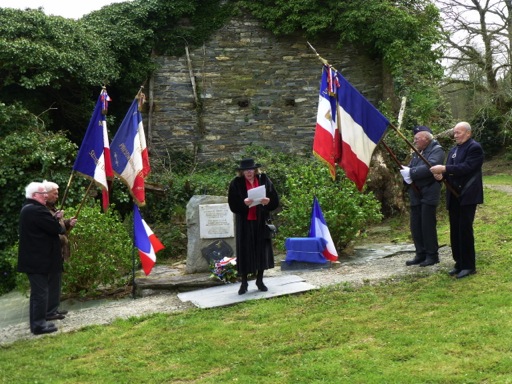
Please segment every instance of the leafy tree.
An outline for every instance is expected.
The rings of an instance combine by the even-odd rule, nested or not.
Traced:
[[[6,106],[0,103],[0,119],[12,123],[7,125],[12,129],[13,124],[17,128],[14,132],[8,132],[6,136],[0,138],[0,162],[2,166],[0,170],[0,188],[3,192],[0,196],[0,208],[3,213],[0,217],[0,250],[11,244],[17,239],[17,226],[19,213],[24,197],[24,187],[31,182],[46,179],[51,180],[61,185],[65,186],[70,173],[76,152],[76,146],[72,143],[61,133],[53,133],[42,130],[35,117],[18,106]],[[77,198],[77,191],[70,193],[70,202]]]
[[[443,30],[445,37],[444,58],[447,64],[447,73],[444,90],[455,99],[458,115],[472,123],[478,138],[482,141],[486,155],[491,156],[495,154],[510,142],[510,132],[512,128],[512,95],[510,91],[512,83],[512,0],[438,0],[443,17]]]
[[[40,10],[20,10],[0,8],[0,100],[10,104],[17,100],[23,103],[24,107],[39,117],[46,126],[56,131],[74,127],[80,121],[85,127],[92,109],[91,104],[85,101],[95,100],[91,89],[98,89],[105,81],[118,79],[120,65],[101,36],[101,31],[92,31],[76,21],[54,16],[47,16]],[[51,112],[42,114],[43,110]]]
[[[498,111],[507,112],[512,104],[512,98],[508,91],[512,83],[511,71],[512,61],[512,0],[471,0],[467,1],[455,0],[438,0],[444,18],[443,29],[445,35],[446,47],[444,56],[449,64],[448,78],[450,83],[458,83],[485,93]],[[477,67],[480,77],[470,77]],[[478,78],[483,78],[486,82],[481,82]]]

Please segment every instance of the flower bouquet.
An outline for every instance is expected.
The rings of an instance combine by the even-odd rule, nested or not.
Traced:
[[[233,283],[237,281],[236,257],[228,258],[230,257],[225,257],[219,260],[214,260],[210,263],[210,267],[211,273],[210,277],[223,281],[225,283]]]

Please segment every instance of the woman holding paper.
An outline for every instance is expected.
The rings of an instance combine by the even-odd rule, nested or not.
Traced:
[[[259,170],[260,164],[255,163],[253,159],[243,159],[237,169],[238,175],[230,182],[228,194],[228,203],[231,210],[235,215],[236,231],[237,267],[238,273],[241,277],[241,284],[238,294],[246,294],[248,287],[248,274],[256,274],[256,285],[260,291],[268,291],[263,281],[263,271],[274,267],[274,259],[270,234],[266,226],[271,211],[275,210],[279,204],[278,194],[269,178]]]

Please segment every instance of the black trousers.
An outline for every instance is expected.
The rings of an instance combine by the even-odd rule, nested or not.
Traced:
[[[29,315],[30,317],[30,328],[32,332],[37,328],[41,328],[47,326],[46,318],[48,302],[48,291],[49,274],[37,274],[27,273],[30,284]]]
[[[436,212],[437,206],[423,204],[411,206],[410,221],[411,234],[415,245],[416,255],[422,258],[428,257],[431,258],[438,258],[438,249],[439,249],[437,233],[437,223]]]
[[[474,240],[473,224],[476,212],[477,205],[460,205],[457,199],[452,198],[449,205],[450,237],[453,258],[455,262],[455,268],[462,270],[463,269],[476,269],[476,260]]]
[[[62,280],[62,273],[62,272],[49,274],[48,279],[48,298],[47,313],[48,315],[53,314],[59,309],[60,303],[61,290]]]

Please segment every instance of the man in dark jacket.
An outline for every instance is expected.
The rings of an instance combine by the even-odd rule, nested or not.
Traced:
[[[482,146],[472,138],[472,132],[470,124],[466,122],[459,122],[453,129],[456,146],[452,148],[448,154],[446,165],[437,165],[432,167],[431,171],[437,180],[445,179],[460,196],[455,196],[451,190],[447,189],[446,196],[446,202],[449,213],[450,229],[450,237],[452,253],[455,263],[454,268],[448,273],[460,279],[476,273],[476,257],[475,252],[473,226],[477,205],[483,203],[483,191],[482,168],[484,157]]]
[[[401,172],[406,183],[410,184],[409,193],[411,209],[410,216],[410,228],[415,247],[415,257],[411,260],[406,261],[406,265],[417,265],[424,267],[439,263],[436,211],[440,200],[441,185],[433,176],[427,164],[415,151],[408,167],[403,167]],[[434,138],[430,129],[425,126],[419,126],[414,128],[414,143],[416,148],[427,161],[431,165],[443,164],[445,153],[443,149]]]
[[[65,232],[58,220],[62,218],[62,212],[57,213],[54,217],[46,207],[47,193],[43,183],[32,182],[25,189],[26,199],[20,212],[18,266],[18,272],[27,273],[31,288],[29,304],[30,322],[31,332],[37,335],[58,331],[53,323],[48,323],[46,319],[48,300],[48,285],[51,275],[60,273],[62,269],[62,259],[59,235]]]

